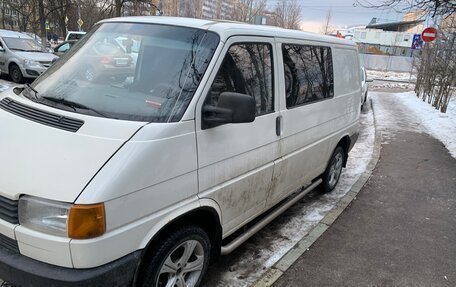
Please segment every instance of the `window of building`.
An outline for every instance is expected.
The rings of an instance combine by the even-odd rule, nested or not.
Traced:
[[[265,43],[239,43],[230,47],[216,76],[205,101],[205,105],[217,106],[219,95],[224,92],[235,92],[249,95],[255,98],[256,104],[256,115],[258,116],[269,113],[274,111],[273,77],[272,56],[272,45]]]
[[[334,85],[332,55],[330,47],[317,46],[299,45],[284,44],[282,47],[284,65],[286,96],[286,106],[289,108],[322,100],[334,96]]]

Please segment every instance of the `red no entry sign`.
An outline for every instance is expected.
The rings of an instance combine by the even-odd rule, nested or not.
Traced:
[[[436,29],[432,27],[429,27],[423,30],[421,37],[424,42],[431,42],[435,40],[437,36],[437,31]]]

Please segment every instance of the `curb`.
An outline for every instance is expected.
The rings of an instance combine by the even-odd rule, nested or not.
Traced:
[[[272,286],[292,265],[295,261],[307,251],[310,247],[335,221],[350,203],[354,200],[361,189],[367,182],[376,166],[380,156],[381,142],[381,134],[377,127],[372,99],[370,99],[370,106],[373,113],[375,133],[374,147],[372,157],[365,171],[358,179],[346,194],[347,195],[343,196],[332,210],[328,212],[322,220],[275,264],[267,270],[265,274],[254,283],[251,287],[265,287]]]

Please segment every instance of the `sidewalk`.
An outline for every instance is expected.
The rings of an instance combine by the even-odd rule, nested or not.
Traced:
[[[456,162],[440,142],[426,134],[413,132],[409,130],[400,130],[382,146],[380,161],[368,182],[352,203],[316,242],[284,274],[273,286],[279,287],[286,286],[456,286]],[[392,115],[398,116],[400,111],[395,112],[395,106],[390,106]]]

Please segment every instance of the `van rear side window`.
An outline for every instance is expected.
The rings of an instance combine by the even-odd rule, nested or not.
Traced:
[[[286,106],[289,108],[322,100],[334,96],[334,87],[333,68],[331,48],[327,47],[319,46],[284,44],[282,50],[284,65],[285,84],[286,94]]]
[[[230,47],[216,76],[207,97],[204,105],[217,106],[219,95],[224,92],[235,92],[249,95],[255,98],[256,104],[256,116],[273,112],[274,108],[273,97],[273,80],[272,57],[272,45],[264,43],[241,43],[235,44]]]

